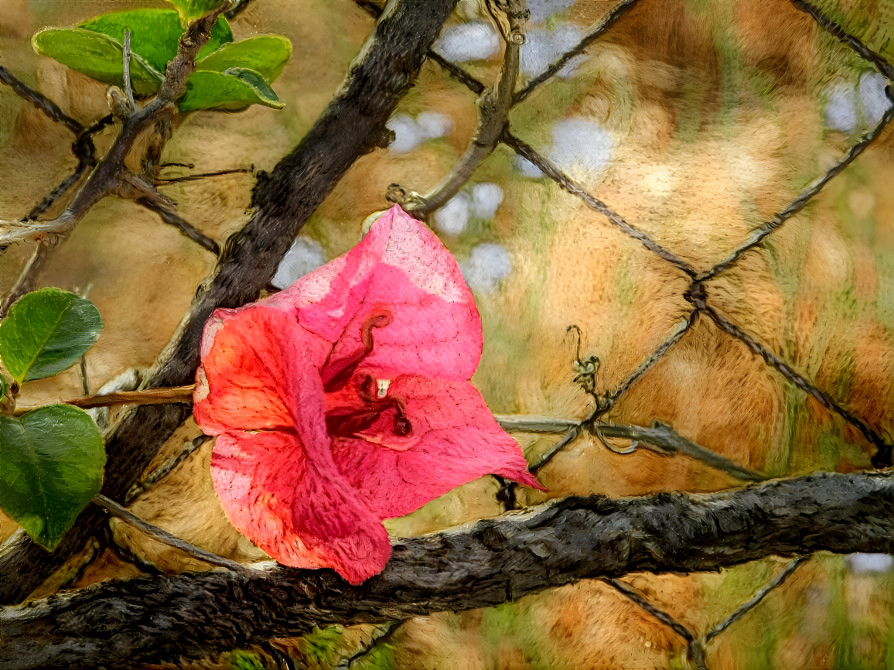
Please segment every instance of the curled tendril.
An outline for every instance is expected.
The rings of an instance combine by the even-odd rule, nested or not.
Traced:
[[[604,447],[613,453],[620,455],[628,455],[634,453],[637,449],[639,445],[639,440],[633,440],[629,446],[625,448],[620,448],[612,445],[604,435],[603,435],[597,424],[593,424],[588,427],[590,431],[601,443]]]

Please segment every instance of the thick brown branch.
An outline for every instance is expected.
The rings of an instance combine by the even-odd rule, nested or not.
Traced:
[[[228,572],[157,576],[103,584],[69,596],[61,596],[0,612],[0,668],[117,665],[168,660],[229,650],[275,637],[304,634],[314,626],[395,620],[446,610],[455,611],[495,605],[548,588],[587,578],[616,577],[632,571],[679,572],[714,570],[773,555],[800,555],[822,550],[843,553],[859,551],[894,552],[894,473],[844,475],[824,473],[796,479],[773,481],[738,490],[706,495],[665,494],[616,501],[602,497],[570,498],[451,531],[395,542],[394,555],[382,574],[354,588],[329,570],[309,571],[277,568],[266,575],[247,577]]]
[[[144,387],[178,386],[192,383],[198,356],[198,344],[205,321],[216,307],[236,307],[254,299],[269,280],[300,228],[357,158],[378,145],[387,119],[412,83],[443,22],[456,4],[456,0],[433,0],[424,3],[404,0],[391,4],[352,66],[344,85],[301,143],[269,173],[260,177],[254,193],[254,214],[245,227],[228,242],[216,269],[197,294],[176,335],[149,374]],[[108,458],[103,494],[120,501],[156,452],[188,414],[190,407],[179,405],[145,405],[124,414],[105,439]],[[21,601],[73,552],[78,550],[103,521],[102,512],[89,507],[52,555],[26,539],[0,548],[0,604]]]

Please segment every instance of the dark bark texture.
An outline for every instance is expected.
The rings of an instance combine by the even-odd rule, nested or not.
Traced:
[[[177,333],[149,373],[145,388],[191,384],[198,360],[198,345],[204,323],[216,307],[236,307],[255,299],[272,276],[296,234],[357,158],[382,144],[386,121],[416,77],[427,52],[457,0],[397,0],[389,4],[335,97],[299,145],[268,174],[260,176],[253,195],[254,212],[249,222],[228,241],[213,274],[201,286]],[[188,415],[189,407],[181,405],[142,406],[126,413],[106,435],[107,466],[102,493],[119,502],[159,448]],[[0,604],[20,602],[85,544],[106,517],[93,506],[85,511],[54,553],[48,553],[22,534],[0,550]]]
[[[801,555],[823,550],[837,553],[894,551],[894,472],[846,475],[826,473],[759,484],[743,489],[711,494],[668,493],[614,501],[600,496],[565,499],[454,530],[395,542],[393,556],[383,573],[354,588],[330,570],[307,571],[279,567],[257,578],[220,571],[109,582],[70,594],[0,611],[0,668],[89,667],[120,667],[137,661],[153,662],[225,652],[274,637],[301,635],[316,626],[397,620],[444,610],[456,611],[495,605],[538,591],[587,578],[615,577],[634,571],[686,573],[719,569],[772,555]]]

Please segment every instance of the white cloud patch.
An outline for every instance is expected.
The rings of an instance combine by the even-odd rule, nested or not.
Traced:
[[[502,245],[495,243],[482,243],[473,248],[467,261],[459,264],[468,285],[475,291],[482,293],[491,293],[498,287],[499,283],[512,272],[512,263],[509,254]]]
[[[447,28],[434,45],[435,51],[448,60],[455,62],[462,62],[480,60],[486,60],[500,51],[501,38],[489,22],[481,21],[472,21]]]
[[[301,277],[325,264],[327,260],[325,252],[320,244],[313,239],[303,236],[299,236],[284,256],[271,282],[277,288],[284,289],[290,286]]]

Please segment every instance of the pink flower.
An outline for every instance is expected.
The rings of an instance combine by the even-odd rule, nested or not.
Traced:
[[[206,433],[217,436],[211,464],[214,487],[233,525],[278,562],[295,567],[332,567],[354,585],[383,570],[392,548],[381,520],[406,514],[461,484],[491,473],[542,489],[528,470],[519,446],[496,423],[479,392],[469,383],[481,357],[482,343],[481,322],[471,294],[454,259],[431,231],[395,206],[383,215],[355,248],[271,297],[235,310],[217,309],[205,326],[195,394],[194,417]]]

